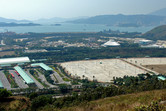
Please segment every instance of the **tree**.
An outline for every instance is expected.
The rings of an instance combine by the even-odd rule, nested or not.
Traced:
[[[5,98],[11,96],[13,94],[11,92],[6,90],[7,89],[0,89],[0,98]]]

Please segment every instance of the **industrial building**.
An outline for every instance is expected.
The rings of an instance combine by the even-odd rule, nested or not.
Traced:
[[[0,79],[0,89],[4,88],[2,83]]]
[[[40,66],[41,67],[45,70],[47,71],[51,71],[54,70],[45,64],[43,63],[34,63],[36,64],[31,64],[32,67]]]
[[[6,58],[0,59],[0,66],[10,66],[12,64],[22,64],[28,62],[30,62],[30,59],[27,57],[17,57],[15,58]]]
[[[20,74],[20,75],[25,81],[27,84],[33,84],[34,82],[32,78],[30,77],[29,76],[21,67],[17,66],[13,68]]]

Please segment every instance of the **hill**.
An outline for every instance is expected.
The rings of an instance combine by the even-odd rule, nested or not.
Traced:
[[[21,20],[9,19],[1,17],[0,18],[0,22],[30,22],[32,21],[25,20]]]
[[[30,108],[30,102],[28,98],[24,97],[17,96],[13,96],[11,97],[0,99],[0,111],[20,111],[29,110]]]
[[[19,23],[13,23],[15,22],[10,23],[0,22],[0,27],[9,27],[22,26],[39,26],[41,24],[28,23],[21,23],[17,24]]]
[[[100,24],[116,26],[134,27],[141,26],[157,26],[163,24],[165,24],[166,23],[165,18],[166,20],[166,17],[161,16],[149,15],[124,15],[121,14],[117,15],[101,15],[93,17],[92,17],[85,19],[80,19],[72,21],[67,21],[70,23],[87,24]]]
[[[151,103],[151,102],[156,101],[165,101],[166,99],[166,89],[162,90],[158,90],[150,91],[145,92],[137,93],[130,94],[117,96],[111,97],[106,98],[93,101],[76,106],[70,107],[65,107],[61,109],[52,109],[52,108],[47,106],[39,110],[42,111],[46,111],[44,110],[50,111],[48,110],[63,111],[125,111],[129,110],[131,111],[135,111],[135,108],[144,105],[148,106],[152,106]],[[162,106],[161,104],[160,108]],[[166,108],[164,109],[165,111],[166,109]],[[158,110],[153,110],[156,111]]]
[[[165,8],[158,10],[151,13],[148,15],[153,15],[162,16],[166,16],[166,8]]]
[[[149,31],[142,36],[144,38],[154,40],[166,40],[166,25],[161,25],[163,26],[159,26]]]
[[[111,97],[109,97],[93,101],[82,103],[76,106],[68,107],[64,107],[60,109],[54,107],[50,105],[49,104],[44,107],[39,107],[36,111],[77,111],[125,111],[129,110],[132,111],[136,111],[136,108],[144,106],[148,107],[148,106],[156,109],[159,108],[165,110],[166,110],[166,107],[162,107],[165,106],[166,106],[166,104],[164,104],[166,100],[166,89],[162,89],[164,90],[157,90],[149,91],[138,93],[129,94]],[[11,97],[9,97],[3,100],[0,100],[0,110],[3,111],[3,110],[8,111],[21,111],[26,110],[31,111],[31,102],[28,97],[13,96]],[[159,110],[155,110],[153,111],[157,111]],[[153,105],[152,103],[153,101]]]

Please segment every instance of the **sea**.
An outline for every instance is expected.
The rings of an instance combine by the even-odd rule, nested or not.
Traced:
[[[148,31],[149,31],[154,28],[153,26],[145,27],[123,27],[111,26],[95,24],[79,24],[65,23],[61,23],[61,24],[56,26],[56,25],[45,24],[41,24],[41,26],[24,26],[8,27],[0,27],[0,32],[13,31],[11,32],[22,33],[34,32],[37,33],[43,33],[60,32],[99,32],[104,30],[108,30],[110,29],[114,31],[119,30],[121,32],[139,32],[144,33]]]

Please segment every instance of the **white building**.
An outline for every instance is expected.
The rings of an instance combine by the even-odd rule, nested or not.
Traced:
[[[3,65],[16,64],[23,63],[30,62],[30,59],[27,57],[17,57],[15,58],[6,58],[0,59],[0,65],[3,66]]]
[[[111,46],[115,47],[116,46],[120,46],[120,44],[119,43],[114,41],[115,40],[110,40],[108,41],[101,46],[107,47],[105,46]]]

